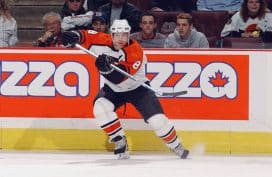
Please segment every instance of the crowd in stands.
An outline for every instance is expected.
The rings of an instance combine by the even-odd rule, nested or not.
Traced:
[[[133,1],[125,0],[66,0],[60,12],[49,12],[44,15],[41,20],[41,24],[43,25],[44,31],[34,44],[39,47],[62,47],[61,32],[69,30],[92,30],[107,33],[109,32],[109,27],[115,19],[127,19],[132,29],[130,38],[139,42],[145,48],[196,48],[222,47],[222,40],[229,37],[246,38],[260,38],[265,42],[272,42],[272,0],[171,0],[153,0],[145,1],[148,10],[143,11],[141,8],[133,4]],[[0,0],[0,47],[14,46],[18,40],[17,33],[17,25],[16,21],[11,15],[8,0]],[[198,25],[194,23],[197,17],[195,14],[202,11],[214,12],[221,11],[227,11],[228,20],[225,25],[218,29],[220,36],[209,36],[203,29],[197,28]],[[216,40],[213,45],[211,39]]]

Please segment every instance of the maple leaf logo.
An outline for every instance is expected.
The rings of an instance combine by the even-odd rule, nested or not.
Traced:
[[[220,87],[224,87],[229,81],[229,77],[225,77],[225,75],[223,78],[223,72],[219,72],[221,71],[219,69],[215,74],[215,78],[214,76],[210,77],[209,76],[209,81],[214,87],[218,87],[218,93],[220,88]]]

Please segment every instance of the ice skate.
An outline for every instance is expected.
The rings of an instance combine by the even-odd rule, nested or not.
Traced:
[[[189,150],[188,150],[184,148],[183,148],[181,144],[180,144],[175,148],[171,150],[182,159],[186,159],[189,154]]]
[[[128,159],[129,157],[128,146],[127,141],[125,136],[118,136],[114,138],[110,141],[113,142],[115,145],[114,154],[116,155],[118,159]]]

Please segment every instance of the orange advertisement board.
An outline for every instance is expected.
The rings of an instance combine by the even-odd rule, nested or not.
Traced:
[[[171,119],[192,119],[215,120],[248,120],[249,104],[249,55],[235,55],[231,54],[221,55],[201,54],[203,55],[193,54],[176,54],[159,54],[160,52],[157,54],[147,54],[149,63],[147,65],[147,75],[151,80],[152,86],[162,90],[168,91],[172,90],[176,91],[187,90],[188,94],[173,98],[160,98],[161,102],[166,113]],[[130,106],[126,108],[126,113],[123,117],[133,117],[138,113]]]
[[[100,77],[94,65],[94,59],[88,55],[78,51],[64,50],[27,50],[18,52],[14,48],[13,51],[1,50],[1,61],[0,65],[1,73],[0,106],[0,117],[29,117],[68,118],[72,117],[77,118],[92,118],[92,103],[100,87]],[[171,119],[193,119],[216,120],[248,120],[249,84],[249,55],[231,55],[185,54],[187,55],[182,54],[147,54],[149,62],[146,67],[147,75],[150,79],[153,87],[166,91],[175,90],[173,91],[187,90],[188,94],[173,98],[161,97],[160,99],[166,113]],[[121,107],[118,111],[119,116],[123,118],[141,118],[137,111],[128,103],[126,107]]]
[[[42,50],[38,51],[32,50],[26,50],[25,53],[16,53],[16,50],[12,53],[7,53],[1,52],[1,84],[0,107],[0,117],[46,117],[50,118],[57,117],[92,117],[92,102],[98,90],[98,80],[99,76],[94,65],[94,60],[89,55],[67,52],[65,51],[61,52],[54,50]]]

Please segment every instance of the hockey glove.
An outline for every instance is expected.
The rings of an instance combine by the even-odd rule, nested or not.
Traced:
[[[103,54],[101,55],[99,55],[96,60],[95,63],[96,66],[100,72],[100,73],[105,74],[110,74],[113,70],[113,69],[110,65],[114,63],[114,62],[118,62],[118,58],[117,58]]]
[[[79,32],[75,31],[66,31],[62,33],[62,42],[65,47],[74,47],[77,42],[78,44],[80,40],[80,36]]]

